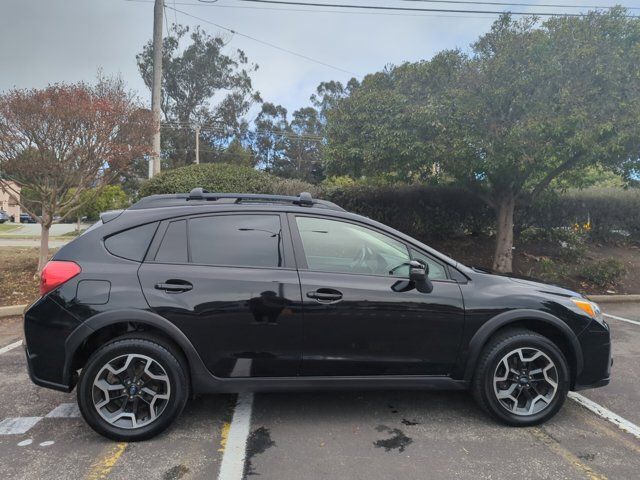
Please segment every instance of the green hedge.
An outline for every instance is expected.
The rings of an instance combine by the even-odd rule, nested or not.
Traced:
[[[349,210],[382,222],[420,239],[439,239],[470,234],[491,233],[495,228],[495,214],[483,201],[469,191],[458,187],[418,185],[410,186],[349,186],[327,189],[324,193],[315,186],[299,180],[282,179],[249,167],[229,164],[200,164],[169,170],[143,183],[140,190],[141,195],[188,192],[195,187],[202,187],[210,191],[294,195],[307,190],[313,195],[326,198]],[[516,233],[529,227],[546,228],[578,228],[594,239],[604,240],[621,232],[640,239],[640,189],[591,188],[593,189],[571,191],[561,194],[549,194],[537,199],[533,204],[518,207],[516,211]]]
[[[349,210],[377,220],[413,236],[426,239],[439,239],[459,235],[480,233],[492,227],[494,214],[482,201],[464,189],[445,186],[386,186],[382,187],[364,186],[353,186],[334,190],[327,195],[330,200]]]
[[[303,191],[309,191],[313,194],[317,194],[317,188],[311,184],[298,180],[282,179],[250,167],[238,165],[217,163],[209,163],[205,164],[192,165],[164,171],[141,185],[140,196],[146,196],[156,194],[185,193],[194,188],[201,187],[211,192],[230,193],[253,193],[291,195],[297,195]]]
[[[198,164],[164,171],[141,185],[140,196],[146,196],[155,194],[178,193],[185,193],[196,187],[200,187],[213,192],[234,193],[238,192],[247,193],[268,193],[273,187],[273,177],[250,167],[226,164]]]
[[[591,188],[583,190],[574,190],[561,194],[551,194],[539,199],[531,205],[519,209],[517,216],[517,222],[520,227],[533,226],[547,229],[557,227],[575,227],[588,234],[593,239],[600,239],[604,240],[618,233],[628,234],[635,238],[640,238],[640,189]]]
[[[467,234],[489,233],[495,230],[495,213],[483,201],[467,190],[449,186],[400,186],[378,187],[351,186],[337,189],[325,194],[328,198],[347,209],[390,225],[408,234],[424,239],[438,239]],[[594,189],[576,190],[560,194],[548,194],[529,205],[517,207],[515,216],[516,234],[529,227],[548,228],[576,228],[593,239],[604,240],[621,233],[640,239],[640,189]]]

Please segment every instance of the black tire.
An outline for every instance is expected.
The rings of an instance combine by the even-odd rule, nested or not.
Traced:
[[[187,370],[183,363],[171,352],[171,348],[162,344],[161,340],[152,340],[128,336],[107,343],[91,355],[81,373],[78,384],[77,393],[78,404],[83,417],[88,424],[98,433],[113,440],[131,442],[149,439],[163,431],[176,419],[185,407],[189,393],[189,386]],[[163,369],[168,379],[169,389],[169,397],[157,417],[145,425],[134,428],[122,428],[110,423],[100,415],[94,403],[94,380],[106,364],[125,355],[140,355],[151,358],[155,362]]]
[[[472,383],[472,393],[477,403],[496,420],[512,426],[523,427],[540,424],[548,420],[556,414],[564,403],[569,389],[570,379],[568,364],[562,352],[551,340],[537,333],[524,329],[515,329],[502,332],[490,339],[480,355]],[[519,414],[513,413],[499,400],[494,387],[494,376],[502,359],[510,353],[520,348],[535,349],[546,355],[554,364],[557,375],[557,389],[553,397],[540,411],[530,414]]]

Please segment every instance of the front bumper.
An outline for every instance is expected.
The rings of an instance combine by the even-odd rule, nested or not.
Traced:
[[[611,375],[611,369],[613,364],[612,347],[609,328],[606,323],[600,323],[594,320],[590,324],[578,337],[582,348],[584,361],[582,370],[576,377],[572,390],[581,390],[605,386],[609,384]]]

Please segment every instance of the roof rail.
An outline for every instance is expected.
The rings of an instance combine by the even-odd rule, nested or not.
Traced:
[[[184,206],[190,203],[197,204],[214,202],[218,202],[222,204],[261,203],[286,203],[306,207],[317,207],[335,210],[344,211],[344,209],[329,201],[314,199],[309,192],[303,192],[298,196],[289,196],[257,194],[220,193],[210,192],[200,187],[191,190],[189,194],[152,195],[153,196],[145,197],[129,208],[133,209],[156,208],[174,206]]]

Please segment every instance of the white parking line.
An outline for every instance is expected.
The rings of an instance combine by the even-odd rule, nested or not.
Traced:
[[[218,480],[243,480],[244,474],[246,451],[246,447],[250,429],[253,398],[253,393],[240,393],[238,397],[224,450],[222,461],[218,477]]]
[[[604,313],[602,314],[606,317],[621,321],[626,322],[640,326],[640,321],[633,320],[617,316]]]
[[[4,347],[0,348],[0,354],[6,353],[7,352],[22,345],[23,340],[18,340],[20,341],[15,342]]]
[[[575,392],[569,392],[567,396],[592,412],[614,424],[619,428],[631,434],[640,440],[640,427],[618,415],[597,403]]]
[[[8,435],[21,434],[25,433],[30,429],[42,419],[42,417],[16,417],[14,418],[7,418],[1,421],[0,422],[0,435]]]
[[[63,403],[55,408],[44,417],[48,418],[77,418],[81,416],[77,403]]]

